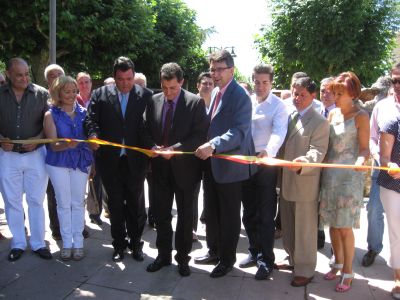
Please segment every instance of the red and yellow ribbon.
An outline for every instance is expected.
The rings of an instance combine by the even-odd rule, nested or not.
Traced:
[[[400,172],[400,168],[396,169],[392,168],[376,166],[369,166],[365,165],[359,166],[340,164],[314,163],[309,163],[288,161],[269,157],[260,158],[255,156],[234,155],[222,154],[217,154],[212,156],[214,157],[244,164],[252,164],[270,166],[293,167],[303,167],[326,168],[355,169],[362,171],[365,171],[373,169],[385,170],[386,171],[390,170],[394,172]],[[94,139],[86,140],[63,138],[58,138],[56,139],[43,139],[21,140],[7,140],[8,143],[29,144],[43,144],[59,142],[77,142],[92,143],[105,146],[109,146],[127,149],[140,152],[150,157],[154,156],[154,154],[186,155],[193,155],[195,152],[171,151],[163,151],[151,150],[138,147],[123,145],[124,144],[115,143],[99,139]]]

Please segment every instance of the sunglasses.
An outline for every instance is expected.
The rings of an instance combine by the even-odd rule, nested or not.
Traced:
[[[391,81],[393,85],[398,84],[400,84],[400,79],[391,79]]]

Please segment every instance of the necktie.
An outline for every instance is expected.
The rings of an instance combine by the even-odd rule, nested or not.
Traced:
[[[215,100],[211,116],[211,120],[213,118],[218,107],[220,101],[222,97],[222,93],[220,92],[218,92],[218,93]]]
[[[327,117],[329,113],[330,112],[326,109],[325,108],[324,113],[325,118],[327,118]]]
[[[294,112],[291,116],[291,120],[290,120],[288,128],[288,132],[290,132],[295,128],[296,124],[298,121],[300,117],[300,114],[298,112]]]
[[[125,115],[125,114],[127,106],[128,98],[127,100],[127,95],[125,94],[121,94],[121,110],[124,117]]]
[[[173,101],[169,100],[168,101],[167,108],[167,112],[166,112],[163,130],[163,134],[162,138],[163,144],[164,147],[168,145],[169,137],[169,132],[171,127],[173,115],[173,110],[174,106],[173,105]]]

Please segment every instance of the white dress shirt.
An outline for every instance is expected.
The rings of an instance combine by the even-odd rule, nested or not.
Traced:
[[[369,144],[371,155],[376,157],[379,153],[379,132],[383,125],[387,122],[396,118],[400,117],[400,104],[395,100],[394,96],[391,96],[378,102],[373,109],[372,114],[370,120],[370,139]]]
[[[253,109],[252,114],[252,134],[256,152],[259,152],[265,150],[269,157],[275,157],[279,149],[283,143],[287,132],[288,122],[288,113],[287,108],[283,101],[271,92],[263,102],[259,103],[257,102],[255,94],[251,97]]]

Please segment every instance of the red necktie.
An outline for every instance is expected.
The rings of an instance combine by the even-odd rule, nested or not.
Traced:
[[[218,93],[215,100],[211,116],[211,120],[214,116],[220,101],[222,97],[222,93],[220,92],[218,92]]]

